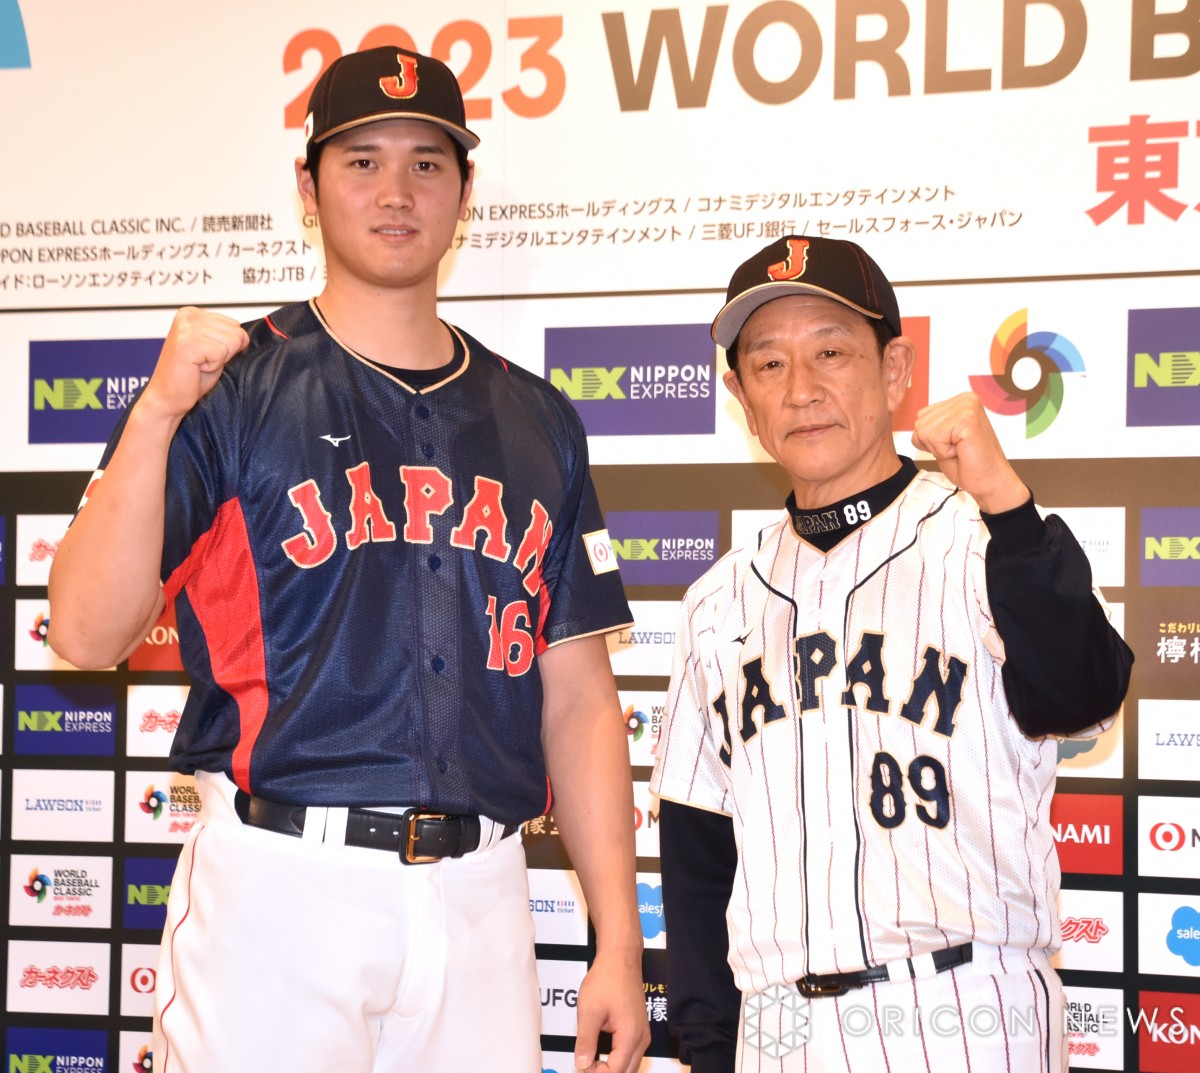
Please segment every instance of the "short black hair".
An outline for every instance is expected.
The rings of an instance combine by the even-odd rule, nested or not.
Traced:
[[[883,319],[864,317],[872,329],[875,335],[881,360],[889,342],[898,336]],[[740,337],[740,331],[738,336],[730,347],[726,349],[726,357],[729,368],[740,378],[740,370],[738,366],[738,341]]]
[[[318,165],[326,142],[310,143],[307,149],[305,164],[306,168],[312,177],[314,194],[318,194]],[[468,152],[456,139],[451,138],[460,172],[462,189],[465,187],[469,173],[468,158]]]

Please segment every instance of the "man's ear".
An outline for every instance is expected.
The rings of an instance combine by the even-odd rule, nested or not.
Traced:
[[[313,216],[317,211],[317,205],[315,184],[305,158],[297,157],[294,162],[297,188],[303,203],[306,213]]]
[[[757,424],[752,410],[748,404],[743,386],[735,370],[728,370],[723,377],[725,385],[738,401],[742,407],[750,434],[757,436]]]
[[[897,336],[888,342],[884,350],[883,360],[888,399],[889,412],[894,412],[899,408],[908,389],[916,356],[915,344],[907,336]]]
[[[468,201],[473,188],[474,170],[475,166],[474,161],[468,159],[467,164],[467,175],[463,185],[462,194],[461,194],[458,218],[463,221],[469,220],[469,216]]]

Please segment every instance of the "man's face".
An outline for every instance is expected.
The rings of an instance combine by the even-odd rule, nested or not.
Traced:
[[[902,337],[889,343],[881,360],[876,334],[865,317],[834,300],[813,295],[789,295],[764,304],[749,317],[738,336],[739,377],[730,370],[723,379],[744,408],[749,429],[791,477],[799,507],[817,508],[854,494],[892,475],[897,465],[889,417],[903,399],[913,360],[913,345]]]
[[[331,284],[356,281],[373,287],[400,288],[424,284],[435,288],[438,265],[448,249],[470,193],[472,175],[463,184],[452,140],[439,126],[421,120],[391,119],[365,124],[330,138],[319,160],[319,204],[310,173],[297,161],[297,182],[306,211],[318,215]]]

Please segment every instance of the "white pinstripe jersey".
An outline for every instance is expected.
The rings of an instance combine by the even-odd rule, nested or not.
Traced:
[[[786,518],[761,533],[759,549],[732,550],[690,588],[682,605],[678,644],[651,789],[664,798],[733,816],[739,859],[727,917],[735,982],[744,993],[757,991],[813,973],[845,972],[968,941],[1029,948],[1056,948],[1060,940],[1055,901],[1060,875],[1048,814],[1055,781],[1056,741],[1026,739],[1011,716],[1000,676],[1005,649],[991,619],[983,557],[989,537],[974,501],[937,473],[921,472],[892,504],[825,554],[798,538]]]

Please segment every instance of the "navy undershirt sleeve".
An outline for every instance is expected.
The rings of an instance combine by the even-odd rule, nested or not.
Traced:
[[[1111,624],[1093,592],[1090,565],[1075,537],[1056,514],[1042,520],[1031,499],[1024,506],[999,514],[982,516],[991,536],[985,559],[988,597],[1007,656],[1001,672],[1006,693],[1017,724],[1030,737],[1073,734],[1117,713],[1128,689],[1133,653]]]
[[[660,800],[660,838],[665,922],[667,931],[667,994],[669,1027],[680,1043],[680,1061],[691,1065],[692,1073],[733,1073],[741,997],[728,962],[729,942],[726,917],[738,857],[730,817],[666,800]]]

